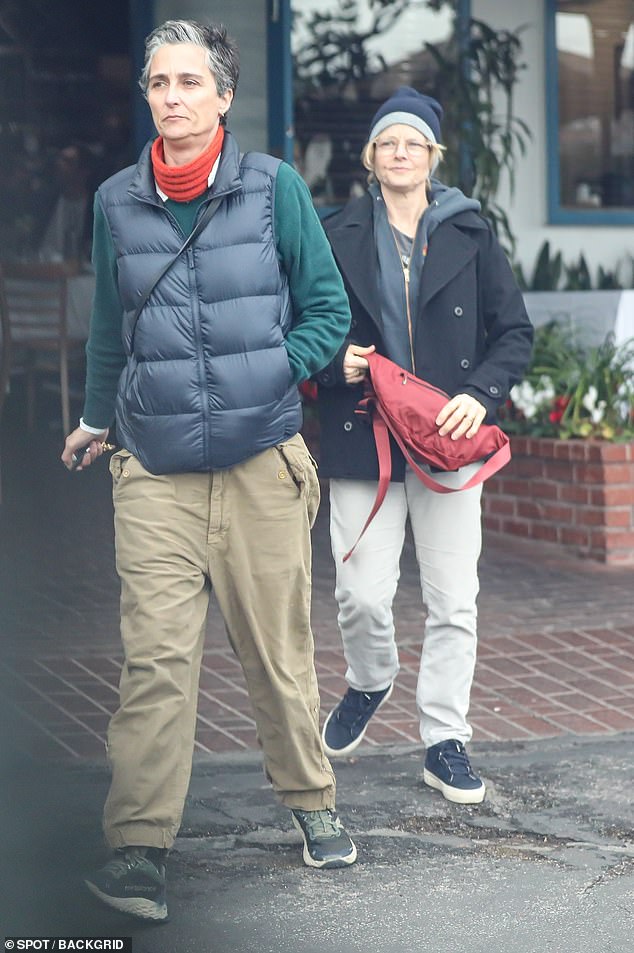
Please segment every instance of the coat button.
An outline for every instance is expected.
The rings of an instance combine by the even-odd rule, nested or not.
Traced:
[[[470,366],[470,361],[465,358],[460,361],[460,364],[461,368],[467,370]]]
[[[323,372],[321,375],[321,379],[323,383],[327,383],[331,380],[331,376],[329,372]]]
[[[499,388],[495,385],[491,385],[490,387],[489,385],[489,393],[494,396],[498,396],[500,392]]]
[[[130,475],[130,471],[127,469],[123,469],[122,472],[122,476],[125,477],[129,477]]]
[[[348,432],[352,430],[352,422],[348,421],[346,421],[343,426],[343,429]]]
[[[456,306],[454,309],[454,315],[460,318],[463,314],[463,310],[461,306]]]

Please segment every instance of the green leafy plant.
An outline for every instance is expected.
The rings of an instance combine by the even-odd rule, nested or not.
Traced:
[[[515,186],[515,162],[518,154],[524,155],[532,133],[527,124],[514,113],[514,92],[521,73],[527,66],[522,59],[521,28],[515,31],[496,30],[481,20],[470,18],[466,36],[456,28],[450,44],[424,44],[436,62],[435,95],[448,106],[443,127],[445,142],[448,147],[445,180],[459,185],[462,190],[480,201],[483,213],[490,219],[501,241],[512,256],[516,244],[508,216],[496,200],[502,178],[506,174],[511,196]]]
[[[622,286],[619,281],[617,270],[608,270],[599,265],[598,269],[596,286],[597,290],[620,290]]]
[[[550,241],[545,240],[539,250],[530,279],[526,279],[521,265],[517,264],[513,268],[520,287],[523,291],[545,291],[620,290],[634,285],[634,260],[630,255],[629,266],[631,274],[629,281],[623,274],[627,266],[623,261],[613,270],[608,270],[599,265],[594,283],[585,256],[582,252],[577,261],[569,264],[564,261],[560,251],[551,251]]]
[[[546,240],[540,248],[530,280],[527,281],[520,265],[515,266],[516,277],[521,288],[526,291],[549,291],[556,290],[559,285],[563,267],[561,251],[551,255],[550,243]]]
[[[566,277],[565,290],[573,291],[582,290],[591,290],[592,286],[592,282],[589,269],[587,263],[583,254],[580,254],[578,261],[570,265],[564,265]]]
[[[617,440],[632,439],[634,435],[634,339],[617,346],[612,333],[597,347],[587,348],[571,343],[569,335],[554,321],[536,329],[532,360],[522,383],[513,388],[509,399],[500,412],[500,425],[510,433],[566,439],[571,438]]]

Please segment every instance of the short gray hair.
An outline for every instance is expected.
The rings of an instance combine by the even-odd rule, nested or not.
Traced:
[[[237,47],[224,26],[211,24],[207,26],[192,20],[168,20],[151,32],[146,39],[144,64],[139,80],[139,84],[145,96],[147,95],[151,62],[154,56],[161,47],[171,44],[195,44],[206,50],[207,65],[214,78],[218,95],[222,96],[228,91],[235,93],[239,76],[239,56]]]

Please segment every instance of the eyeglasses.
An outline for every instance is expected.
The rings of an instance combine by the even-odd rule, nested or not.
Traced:
[[[403,145],[408,155],[413,158],[421,157],[427,151],[431,149],[431,144],[414,140],[408,140],[404,141],[391,138],[378,140],[375,142],[376,150],[381,154],[387,156],[395,154],[398,148]]]

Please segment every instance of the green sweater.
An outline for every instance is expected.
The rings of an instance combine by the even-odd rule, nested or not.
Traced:
[[[328,364],[343,342],[351,322],[348,300],[328,243],[313,205],[309,191],[302,179],[287,163],[281,163],[276,181],[274,215],[274,226],[278,256],[288,279],[294,318],[286,339],[288,357],[295,382],[300,384]],[[126,363],[121,331],[123,311],[118,291],[116,254],[108,223],[97,195],[94,212],[93,259],[96,279],[95,295],[87,348],[86,398],[82,418],[88,426],[105,430],[112,425],[119,377]],[[178,203],[168,200],[166,204],[183,230],[183,238],[191,232],[199,206],[206,196],[192,202]]]

